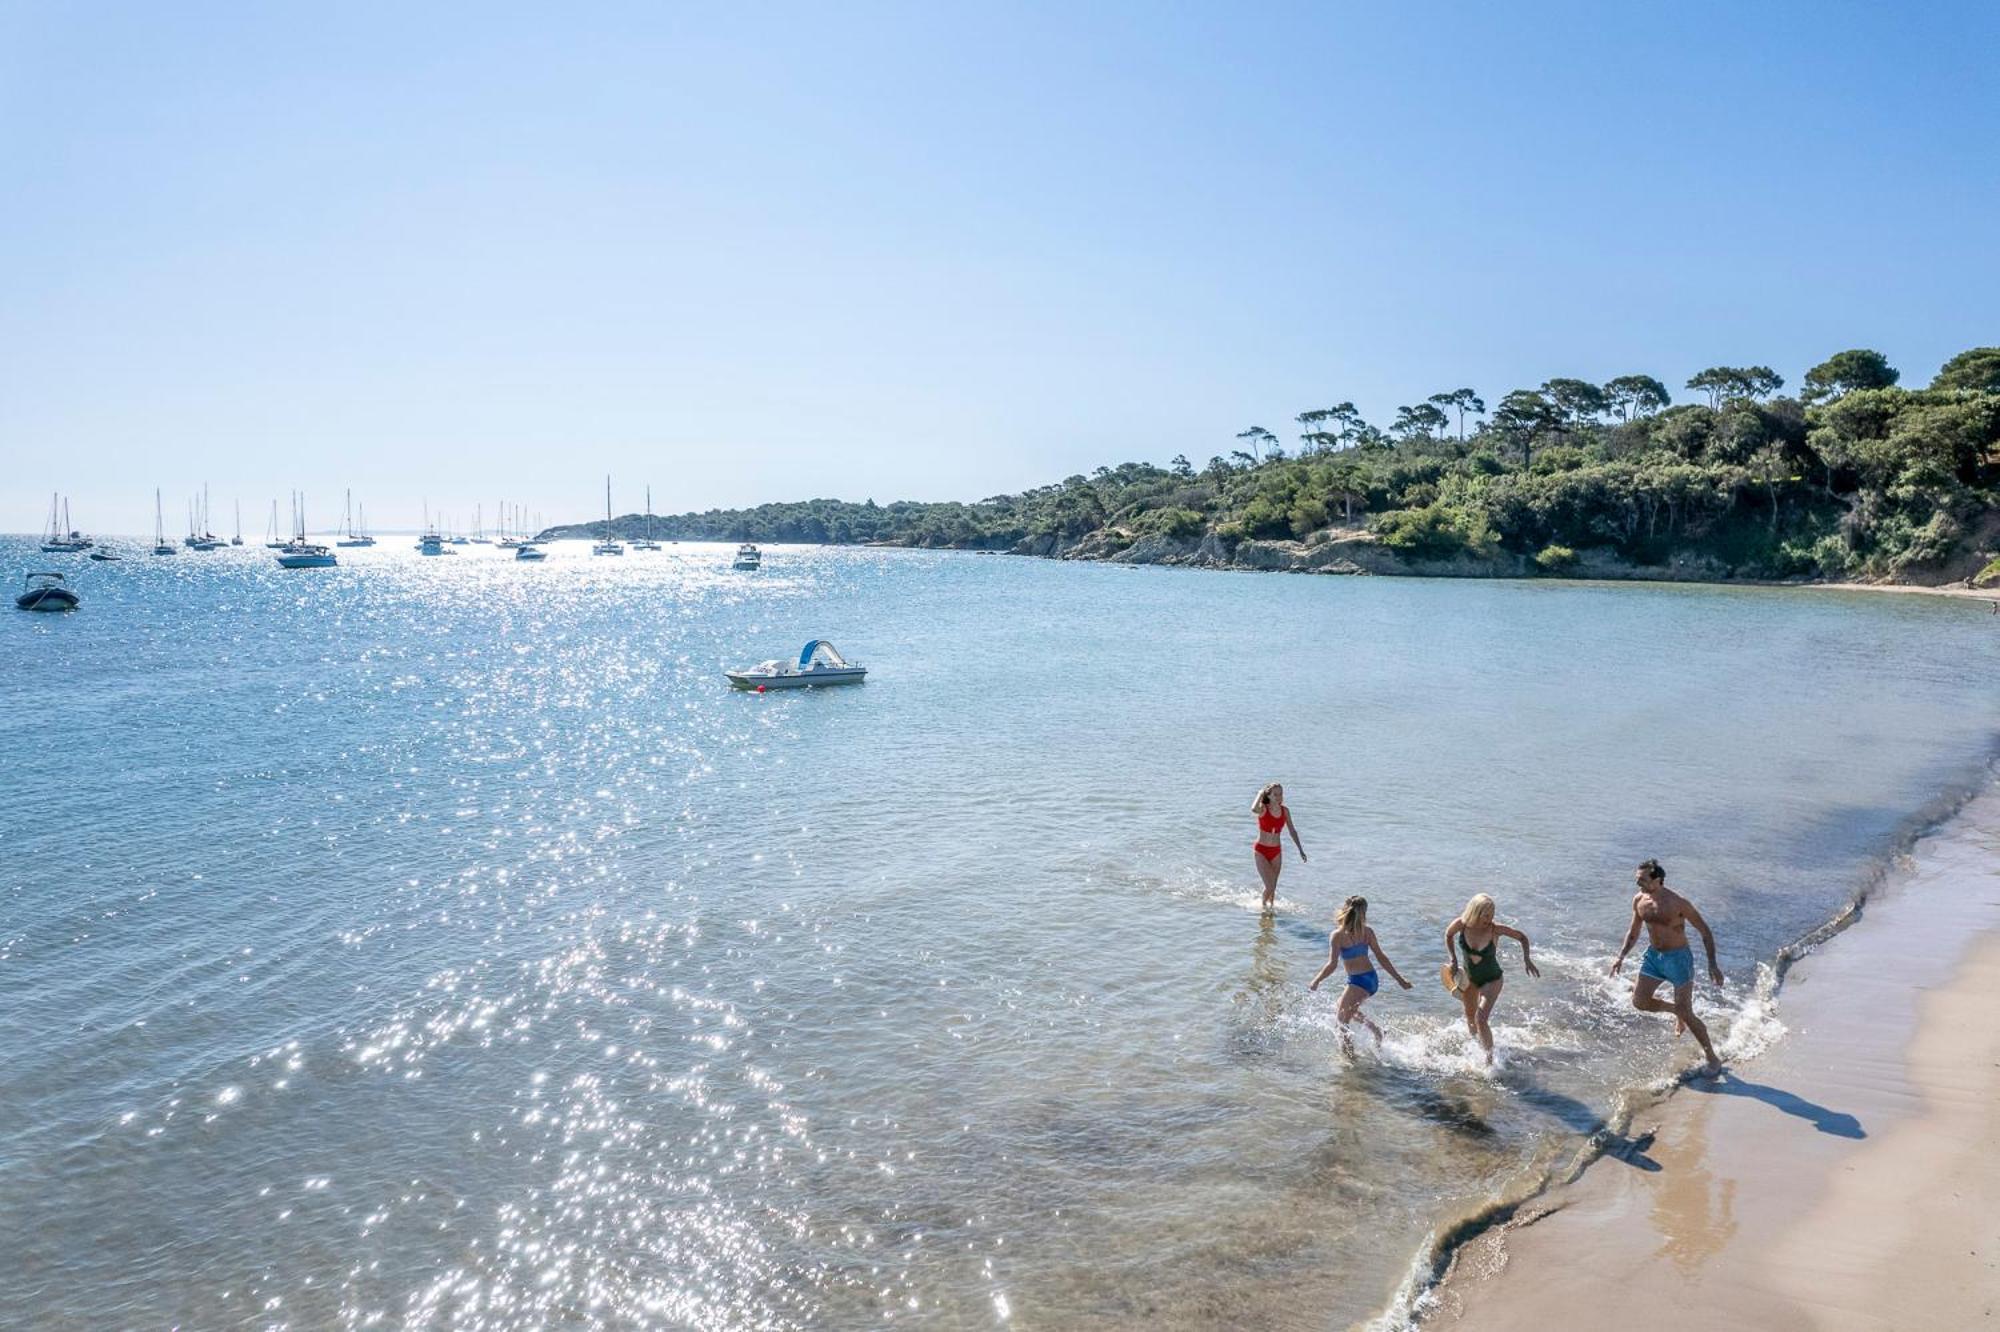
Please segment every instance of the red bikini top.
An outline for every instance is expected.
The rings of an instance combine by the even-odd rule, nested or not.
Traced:
[[[1284,827],[1288,818],[1288,811],[1282,807],[1279,813],[1275,816],[1265,813],[1258,815],[1258,826],[1261,833],[1275,833]]]

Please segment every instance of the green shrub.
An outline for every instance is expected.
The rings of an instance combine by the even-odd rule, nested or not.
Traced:
[[[1147,513],[1137,525],[1139,530],[1156,533],[1169,538],[1180,540],[1197,536],[1203,531],[1205,524],[1201,515],[1187,508],[1176,506],[1170,506]]]
[[[1291,531],[1295,537],[1302,539],[1311,532],[1326,525],[1329,517],[1327,506],[1318,499],[1302,495],[1293,505],[1290,515]]]
[[[1996,558],[1990,562],[1971,579],[1973,586],[1983,588],[1991,586],[2000,585],[2000,558]]]
[[[1272,538],[1290,536],[1291,526],[1289,506],[1268,495],[1259,495],[1243,507],[1240,522],[1243,532],[1252,537]]]
[[[1482,517],[1444,504],[1432,504],[1421,508],[1395,511],[1377,516],[1370,525],[1385,546],[1403,555],[1421,559],[1446,559],[1464,553],[1489,554],[1494,546],[1492,534]]]
[[[1535,558],[1536,565],[1546,573],[1559,573],[1567,570],[1575,565],[1578,558],[1577,553],[1572,547],[1556,544],[1551,544],[1540,551]]]
[[[1836,532],[1822,537],[1811,548],[1806,568],[1800,572],[1812,572],[1824,577],[1843,577],[1854,572],[1857,563],[1846,539],[1840,533]]]

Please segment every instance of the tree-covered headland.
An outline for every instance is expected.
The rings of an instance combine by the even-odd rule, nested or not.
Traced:
[[[1909,388],[1880,352],[1845,350],[1806,371],[1795,395],[1769,366],[1714,366],[1690,377],[1675,394],[1652,375],[1628,374],[1601,384],[1563,377],[1487,400],[1468,387],[1438,393],[1375,424],[1348,402],[1298,412],[1284,433],[1252,425],[1201,466],[1180,455],[1166,465],[1126,463],[1029,491],[966,503],[808,501],[658,518],[655,531],[669,539],[900,544],[1155,562],[1454,573],[1565,572],[1720,578],[2000,579],[2000,350],[1989,346],[1954,356],[1926,388]],[[614,526],[635,535],[644,519],[629,515]]]

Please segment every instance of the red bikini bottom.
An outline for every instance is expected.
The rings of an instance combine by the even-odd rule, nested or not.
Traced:
[[[1281,843],[1268,845],[1260,843],[1253,843],[1253,848],[1256,853],[1266,859],[1275,861],[1280,858],[1282,851]]]

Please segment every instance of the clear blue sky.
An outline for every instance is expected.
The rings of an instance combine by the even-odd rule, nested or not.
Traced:
[[[35,530],[51,490],[71,492],[86,527],[149,530],[155,484],[173,513],[204,479],[259,532],[271,497],[303,486],[324,528],[352,485],[379,526],[415,524],[423,500],[462,516],[499,496],[530,502],[552,521],[589,516],[611,471],[625,511],[649,480],[662,511],[811,496],[977,498],[1127,459],[1208,458],[1251,422],[1291,435],[1291,414],[1349,398],[1380,422],[1399,404],[1463,384],[1497,396],[1550,377],[1652,372],[1674,387],[1705,364],[1768,362],[1791,380],[1830,350],[1874,345],[1920,384],[1955,350],[2000,341],[1999,5],[768,4],[410,5],[0,3],[0,529]]]

